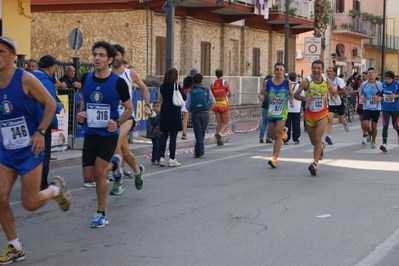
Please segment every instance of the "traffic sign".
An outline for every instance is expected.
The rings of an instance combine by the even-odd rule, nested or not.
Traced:
[[[320,56],[318,55],[307,55],[306,57],[306,61],[307,63],[311,63],[315,61],[315,60],[319,60],[320,58]]]
[[[321,53],[321,43],[322,39],[320,38],[305,37],[305,45],[304,54],[307,55],[320,55]]]
[[[70,34],[70,44],[72,48],[74,51],[74,57],[76,57],[76,52],[81,48],[83,41],[82,35],[81,31],[77,28],[76,28],[72,30]]]

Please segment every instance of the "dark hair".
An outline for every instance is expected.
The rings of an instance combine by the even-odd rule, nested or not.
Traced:
[[[276,68],[276,66],[283,66],[285,69],[285,65],[283,63],[279,62],[277,62],[276,64],[275,62],[274,68]]]
[[[267,80],[273,78],[273,75],[270,75],[270,74],[266,76],[264,80]]]
[[[332,69],[334,73],[337,73],[337,68],[335,67],[329,67],[326,69]]]
[[[107,57],[110,58],[115,58],[116,54],[116,50],[110,43],[103,41],[99,41],[94,44],[92,48],[92,51],[93,53],[96,48],[104,48],[107,52]]]
[[[38,61],[35,59],[30,59],[29,58],[28,63],[31,62],[33,62],[37,64],[38,64]]]
[[[358,72],[354,71],[356,72],[353,72],[353,75],[354,77],[358,75]]]
[[[193,80],[194,84],[198,84],[202,83],[203,79],[203,75],[199,73],[198,73],[193,76]]]
[[[373,67],[369,67],[367,70],[367,72],[371,70],[375,71],[375,68]]]
[[[152,103],[153,105],[156,104],[160,104],[161,106],[161,101],[157,99],[158,100],[156,100]]]
[[[183,88],[186,89],[191,88],[194,83],[193,81],[193,77],[192,77],[188,75],[188,76],[184,78],[183,83]]]
[[[122,48],[122,46],[118,44],[114,44],[113,47],[115,48],[117,52],[120,52],[123,56],[125,54],[125,50],[123,46]]]
[[[163,84],[173,84],[177,82],[178,78],[178,72],[176,68],[171,68],[166,71],[164,75]]]
[[[312,62],[312,69],[315,63],[316,64],[321,64],[322,65],[322,69],[324,69],[324,62],[320,60],[316,60]]]
[[[296,81],[297,76],[296,72],[290,72],[288,75],[290,81]]]
[[[223,77],[223,70],[221,69],[216,69],[215,72],[216,77],[218,78]]]

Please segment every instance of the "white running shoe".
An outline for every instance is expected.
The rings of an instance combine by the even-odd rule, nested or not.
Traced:
[[[348,132],[350,131],[349,124],[348,126],[347,122],[344,124],[343,124],[345,131]]]
[[[166,165],[166,161],[162,156],[159,161],[159,165],[162,167],[165,167]]]
[[[169,167],[176,167],[181,166],[181,163],[178,162],[177,159],[169,159]]]
[[[83,186],[87,188],[95,188],[96,186],[96,182],[85,182]]]

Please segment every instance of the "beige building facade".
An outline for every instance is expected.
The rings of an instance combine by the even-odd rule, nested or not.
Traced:
[[[126,48],[126,60],[143,77],[162,76],[165,70],[166,24],[166,15],[157,8],[162,1],[151,1],[149,8],[124,8],[112,10],[85,10],[85,6],[79,7],[79,10],[71,10],[77,6],[58,5],[65,9],[61,11],[54,5],[50,5],[45,9],[40,5],[35,6],[33,2],[46,2],[41,0],[33,0],[32,11],[31,36],[31,57],[38,58],[45,54],[50,54],[62,61],[72,61],[73,51],[69,44],[69,33],[75,28],[79,28],[83,37],[83,44],[77,54],[81,62],[91,62],[91,48],[94,43],[101,40],[120,44]],[[216,68],[223,68],[225,76],[264,76],[272,72],[275,62],[285,60],[283,55],[285,40],[281,17],[284,15],[280,12],[271,13],[269,21],[255,14],[249,16],[247,11],[241,18],[236,16],[228,23],[226,17],[218,16],[225,21],[219,22],[209,11],[203,19],[187,13],[189,8],[178,7],[174,21],[174,59],[173,66],[179,70],[182,76],[188,75],[190,69],[195,67],[205,75],[213,76]],[[305,31],[313,25],[309,19],[297,18],[293,19],[296,29],[291,30],[288,40],[289,53],[288,60],[292,70],[295,68],[295,53],[296,33]],[[199,2],[193,14],[197,14],[202,5],[211,5]],[[226,3],[223,7],[226,12],[231,12],[230,7]],[[253,18],[250,25],[245,19],[249,17]],[[273,19],[279,23],[266,24]],[[244,7],[252,13],[254,8]],[[240,13],[243,7],[235,7]],[[212,3],[212,11],[216,7]],[[155,8],[150,8],[153,3]]]

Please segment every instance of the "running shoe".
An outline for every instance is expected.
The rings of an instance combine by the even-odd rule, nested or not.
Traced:
[[[96,182],[84,182],[84,185],[83,186],[87,188],[95,188],[96,186]]]
[[[308,168],[308,171],[309,169],[311,175],[316,175],[317,171],[317,164],[316,162],[312,162]]]
[[[387,151],[387,144],[383,144],[380,146],[380,150],[384,152],[385,154]]]
[[[123,168],[123,178],[127,178],[130,179],[134,178],[134,175],[127,166]]]
[[[289,145],[289,142],[288,141],[284,141],[284,145]]]
[[[367,138],[366,140],[367,136],[368,135],[362,137],[362,145],[366,145],[367,143]]]
[[[277,158],[273,156],[272,156],[270,160],[269,159],[268,163],[271,167],[272,168],[276,168],[277,166]]]
[[[218,137],[224,137],[226,135],[220,132],[219,132],[217,133]]]
[[[145,172],[145,167],[143,165],[139,165],[139,167],[140,173],[134,175],[135,179],[135,186],[137,190],[141,190],[144,185],[145,181],[144,182],[143,176]]]
[[[319,160],[322,160],[324,157],[324,152],[325,144],[326,143],[322,142],[322,149]]]
[[[123,185],[122,181],[118,182],[115,181],[113,185],[111,192],[110,190],[110,195],[118,195],[118,196],[123,194],[125,190],[124,183]]]
[[[281,137],[282,141],[286,141],[288,137],[287,134],[288,128],[286,127],[284,127],[282,133]]]
[[[330,136],[327,136],[326,135],[325,140],[329,145],[333,145],[333,144],[332,140]]]
[[[13,245],[9,244],[8,244],[2,255],[0,257],[0,264],[9,264],[13,262],[16,262],[21,261],[25,259],[25,252],[22,244],[20,250],[15,249]]]
[[[169,159],[169,167],[177,167],[181,166],[181,163],[178,162],[177,159]]]
[[[108,182],[113,182],[114,180],[113,172],[112,171],[108,171],[106,175],[106,180],[107,178]]]
[[[60,207],[63,211],[67,211],[69,208],[71,203],[71,199],[72,197],[70,192],[66,188],[65,182],[63,178],[59,176],[54,176],[50,184],[51,185],[57,186],[59,189],[59,193],[58,195],[53,197],[54,200],[58,203]]]
[[[375,149],[376,148],[376,144],[375,141],[371,141],[371,149]]]
[[[99,213],[98,213],[94,215],[94,219],[91,223],[91,228],[99,228],[104,227],[104,226],[109,224],[109,221],[106,216],[103,215]]]
[[[350,131],[349,125],[346,123],[344,124],[343,124],[345,131],[348,132]]]
[[[152,162],[152,165],[159,165],[160,164],[159,161],[156,160]]]
[[[111,162],[113,165],[113,169],[116,169],[114,170],[113,171],[114,181],[116,182],[120,182],[123,176],[123,171],[121,167],[121,159],[120,155],[116,154],[112,157]]]
[[[162,167],[165,167],[166,165],[166,161],[162,156],[159,161],[159,165]]]
[[[266,139],[266,143],[273,143],[273,140],[271,139]]]
[[[372,138],[371,132],[369,132],[367,136],[367,142],[370,143]]]
[[[183,133],[181,138],[182,140],[186,140],[187,137],[185,133]]]

